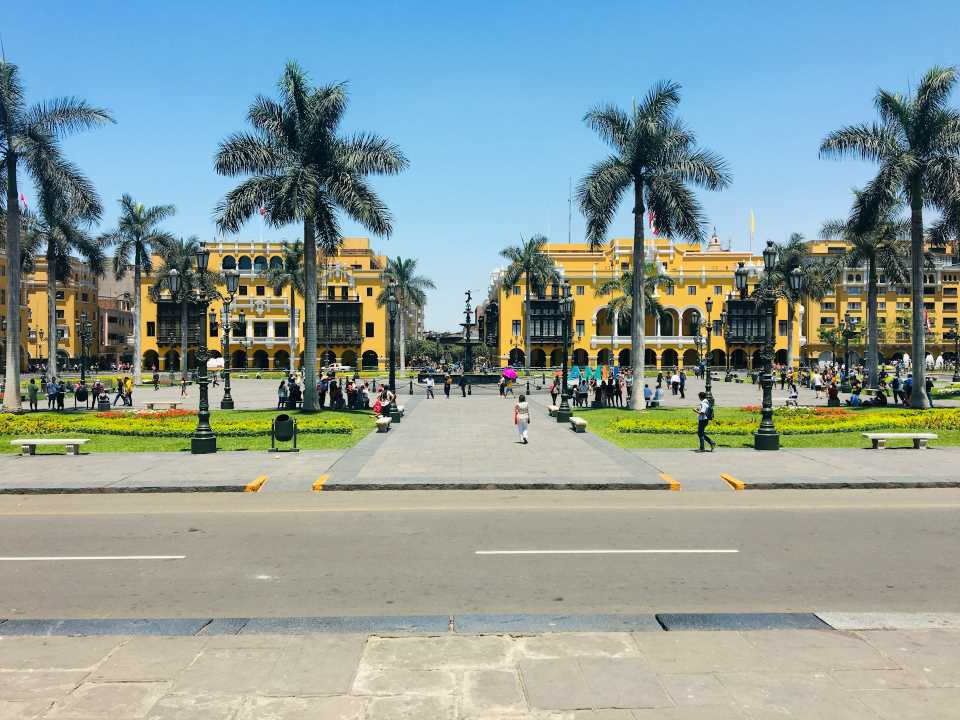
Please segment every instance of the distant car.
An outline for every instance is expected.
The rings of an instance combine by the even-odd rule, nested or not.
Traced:
[[[332,363],[324,368],[324,372],[348,372],[352,370],[352,366],[345,365],[338,363]]]

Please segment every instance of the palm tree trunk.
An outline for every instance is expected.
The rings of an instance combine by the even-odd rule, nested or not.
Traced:
[[[787,369],[793,369],[794,353],[794,335],[793,331],[795,322],[795,305],[793,301],[788,299],[787,306]]]
[[[316,373],[317,325],[317,249],[313,219],[308,217],[304,221],[304,293],[305,303],[304,358],[303,362],[304,380],[304,390],[303,411],[308,412],[315,412],[317,408]]]
[[[142,308],[141,295],[141,285],[142,281],[141,272],[141,255],[140,250],[138,246],[135,250],[134,285],[134,326],[133,331],[134,339],[133,362],[133,381],[135,386],[139,386],[142,381],[142,352],[141,319]]]
[[[918,182],[914,182],[911,191],[911,267],[912,339],[913,383],[911,399],[911,407],[921,409],[930,407],[925,392],[925,369],[926,351],[925,342],[926,326],[924,318],[923,243],[922,191]]]
[[[645,273],[644,222],[645,211],[642,182],[635,180],[634,185],[635,202],[633,211],[634,215],[634,232],[632,254],[633,276],[631,307],[631,362],[633,373],[633,383],[629,406],[633,410],[645,410],[645,402],[643,396],[645,352],[644,334],[645,314],[644,277]]]
[[[48,243],[46,255],[47,275],[46,281],[47,289],[47,297],[48,351],[50,375],[55,377],[58,373],[57,363],[58,343],[58,333],[56,311],[56,267],[55,252],[52,239]]]
[[[868,325],[867,355],[866,364],[869,388],[877,389],[878,383],[878,332],[877,309],[877,283],[876,258],[870,258],[868,265],[867,321]]]
[[[531,279],[528,271],[525,275],[525,292],[524,315],[524,323],[525,329],[524,336],[525,342],[524,355],[524,365],[526,373],[529,377],[530,367],[530,357],[532,341],[532,337],[530,320],[531,316],[530,297],[530,291]]]
[[[296,366],[296,307],[295,305],[296,293],[294,284],[291,281],[290,288],[290,325],[289,334],[290,354],[289,371],[294,373]]]
[[[401,378],[405,370],[405,345],[406,327],[405,329],[407,315],[406,308],[406,302],[405,300],[401,302],[400,320],[399,343],[399,357]]]
[[[187,379],[188,375],[188,352],[189,348],[188,341],[188,304],[185,296],[181,301],[181,356],[180,360],[181,368],[181,379]],[[181,282],[186,282],[184,278]]]
[[[20,219],[16,166],[16,155],[12,150],[8,150],[6,160],[7,185],[6,216],[7,235],[6,242],[7,266],[6,308],[7,338],[5,353],[5,391],[3,399],[3,410],[18,412],[22,409],[20,390],[20,312],[21,278]]]

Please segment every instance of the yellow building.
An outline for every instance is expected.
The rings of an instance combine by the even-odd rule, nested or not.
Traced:
[[[8,338],[7,314],[9,310],[7,303],[7,258],[5,253],[0,249],[0,363],[4,362]],[[21,300],[19,304],[20,314],[20,359],[21,371],[26,371],[29,366],[31,343],[29,316],[29,309],[25,301],[25,292],[21,286]]]
[[[702,327],[699,340],[691,329],[697,312],[705,326],[707,321],[706,300],[712,297],[713,307],[711,315],[713,366],[725,366],[728,361],[720,315],[727,296],[735,291],[734,273],[741,261],[749,271],[751,290],[763,268],[762,256],[724,250],[715,234],[703,249],[699,244],[672,243],[664,237],[646,240],[646,258],[674,281],[672,287],[661,287],[656,295],[664,310],[663,316],[645,318],[645,363],[648,367],[667,368],[696,365],[701,351],[705,354],[706,329]],[[616,238],[597,250],[584,243],[549,243],[545,249],[571,287],[574,307],[571,329],[570,362],[580,367],[612,364],[631,365],[630,320],[607,312],[611,296],[598,294],[598,289],[607,281],[616,278],[631,267],[632,239]],[[492,274],[489,296],[479,309],[479,333],[488,346],[496,349],[501,363],[524,364],[524,286],[501,287],[502,268]],[[560,288],[551,286],[532,301],[531,367],[560,366],[562,359],[562,336],[557,299]],[[787,350],[786,302],[780,301],[777,307],[778,328],[776,344],[777,362],[786,362]],[[735,368],[752,367],[759,355],[759,347],[731,347],[729,362]],[[803,341],[799,323],[794,323],[794,352],[798,358]]]
[[[863,357],[866,339],[868,274],[865,266],[846,269],[832,293],[819,302],[808,301],[804,318],[804,333],[807,338],[806,357],[813,361],[830,359],[835,351],[839,360],[843,352],[843,338],[836,338],[836,346],[823,340],[830,337],[829,330],[840,329],[848,313],[852,323],[862,331],[850,344],[851,363],[859,363]],[[944,336],[958,329],[958,306],[960,290],[960,264],[944,252],[932,252],[933,264],[924,274],[924,306],[927,323],[927,352],[936,362],[940,358],[952,363],[954,355],[954,342]],[[880,271],[877,303],[879,354],[884,361],[896,360],[911,352],[912,325],[911,283],[898,284],[889,281]],[[845,253],[847,248],[842,241],[816,241],[810,243],[811,254],[821,258]]]
[[[317,344],[318,364],[325,366],[335,362],[352,367],[376,370],[386,368],[388,327],[385,307],[378,307],[377,299],[384,286],[386,258],[373,252],[368,238],[345,238],[336,257],[318,258]],[[210,252],[210,271],[237,270],[240,276],[238,292],[231,308],[232,331],[230,353],[231,368],[289,369],[291,356],[298,357],[297,368],[303,360],[304,298],[297,294],[294,300],[295,319],[291,325],[291,294],[289,288],[276,292],[263,277],[270,267],[282,264],[283,244],[278,242],[219,241],[205,245]],[[167,300],[165,292],[158,303],[150,295],[151,281],[146,281],[143,286],[141,327],[144,371],[172,371],[180,368],[181,317],[179,305]],[[189,344],[195,348],[201,329],[208,333],[208,348],[214,357],[222,357],[224,350],[220,325],[224,303],[218,298],[207,309],[207,318],[203,317],[203,307],[198,305],[189,311]],[[226,288],[221,284],[217,290],[222,297],[226,297]],[[195,367],[191,348],[187,367]],[[242,325],[237,321],[241,311],[245,317]],[[154,267],[160,267],[161,259],[154,258]]]
[[[98,291],[98,279],[80,259],[70,258],[70,273],[67,279],[56,283],[56,319],[57,354],[60,362],[78,363],[82,355],[81,340],[77,327],[84,314],[95,330],[99,322]],[[36,259],[34,272],[23,279],[29,307],[29,350],[35,353],[30,356],[45,364],[49,359],[49,339],[51,335],[48,318],[47,264],[44,256]],[[100,334],[94,331],[87,349],[88,358],[97,358],[100,353]]]

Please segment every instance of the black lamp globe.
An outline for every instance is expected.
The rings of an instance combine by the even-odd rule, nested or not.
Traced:
[[[801,291],[803,284],[803,274],[800,268],[796,266],[789,274],[789,282],[791,290],[796,294]]]
[[[201,244],[196,251],[195,256],[196,268],[200,273],[206,272],[209,264],[209,257],[210,253],[206,250],[205,246]]]
[[[775,269],[777,252],[773,240],[768,240],[765,248],[763,251],[763,260],[765,269],[767,273],[771,273]]]
[[[178,294],[180,285],[180,273],[175,269],[171,269],[168,275],[168,284],[170,292],[175,296]]]
[[[748,272],[743,261],[738,262],[738,267],[735,272],[735,282],[738,290],[742,295],[747,290]]]
[[[705,307],[708,314],[712,313],[713,305],[713,301],[712,297],[708,297],[705,302]]]
[[[235,295],[238,289],[239,283],[239,272],[234,270],[225,272],[225,281],[228,294]]]

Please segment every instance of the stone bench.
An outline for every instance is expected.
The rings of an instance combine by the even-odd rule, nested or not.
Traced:
[[[391,423],[391,417],[381,417],[376,419],[377,432],[381,432],[385,433],[390,429]]]
[[[559,409],[559,406],[555,405],[551,405],[547,407],[549,415],[552,417],[555,417]]]
[[[67,455],[78,455],[80,446],[89,442],[89,439],[61,439],[43,438],[41,439],[17,439],[9,441],[11,445],[20,446],[21,450],[21,455],[36,455],[36,446],[65,446]]]
[[[584,433],[586,430],[587,424],[586,420],[577,416],[571,416],[570,421],[571,429],[575,432],[580,433]]]
[[[908,439],[912,440],[914,449],[926,448],[928,440],[934,440],[938,439],[938,435],[933,433],[884,433],[870,432],[861,434],[871,441],[873,449],[884,449],[886,446],[886,441],[893,439]]]
[[[162,407],[173,410],[178,409],[180,402],[148,402],[144,404],[146,409],[150,410],[154,410]]]

